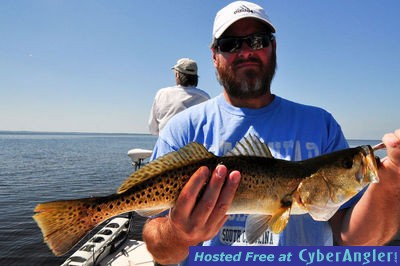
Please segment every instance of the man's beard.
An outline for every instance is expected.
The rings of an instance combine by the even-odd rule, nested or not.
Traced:
[[[257,58],[251,57],[245,60],[241,59],[234,61],[232,65],[227,67],[221,66],[222,67],[217,66],[217,77],[219,82],[225,89],[228,95],[235,98],[249,99],[253,98],[257,98],[271,92],[270,91],[270,86],[275,73],[276,65],[276,55],[277,54],[273,53],[269,61],[268,65],[264,66],[261,61]],[[260,65],[260,70],[256,71],[251,69],[247,70],[241,75],[236,75],[234,71],[235,65],[245,61],[256,62]]]

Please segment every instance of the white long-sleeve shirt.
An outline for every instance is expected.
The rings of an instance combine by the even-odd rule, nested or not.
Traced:
[[[195,87],[185,87],[178,85],[176,86],[168,87],[160,89],[157,93],[154,100],[150,114],[149,121],[149,127],[150,133],[154,135],[158,135],[165,125],[170,118],[176,114],[192,106],[201,103],[211,98],[207,93],[202,90]]]

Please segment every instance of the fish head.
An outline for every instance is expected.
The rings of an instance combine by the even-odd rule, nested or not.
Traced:
[[[353,148],[345,149],[331,154],[327,154],[326,157],[325,167],[321,167],[320,171],[321,173],[321,177],[326,184],[330,189],[332,200],[334,199],[333,195],[344,193],[354,194],[362,190],[367,185],[370,183],[375,183],[379,182],[378,172],[378,168],[374,153],[370,145],[365,145]]]
[[[297,192],[297,198],[301,205],[306,208],[311,216],[316,220],[325,221],[331,218],[344,203],[354,196],[370,183],[375,183],[379,182],[378,173],[378,168],[374,153],[370,146],[358,146],[360,147],[351,148],[324,155],[310,160],[314,163],[315,170],[311,175],[303,180],[298,187]]]

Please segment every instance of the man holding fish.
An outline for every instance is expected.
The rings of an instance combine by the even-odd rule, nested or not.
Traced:
[[[230,4],[219,11],[215,17],[211,49],[214,65],[217,71],[217,77],[224,90],[220,96],[185,111],[172,118],[159,137],[153,155],[153,159],[179,149],[192,142],[203,144],[207,149],[220,157],[238,146],[235,144],[247,136],[255,136],[268,145],[274,158],[295,161],[299,161],[349,147],[340,127],[329,113],[319,108],[294,103],[271,93],[270,86],[275,72],[276,62],[276,50],[275,29],[262,8],[254,3],[239,1]],[[149,250],[157,262],[167,264],[183,262],[188,255],[189,247],[203,243],[203,245],[247,245],[252,242],[261,245],[332,245],[336,243],[340,245],[384,245],[399,231],[400,217],[400,128],[392,133],[385,134],[382,139],[387,149],[387,157],[381,161],[378,173],[380,182],[372,184],[342,206],[330,210],[313,206],[309,214],[292,215],[286,226],[266,229],[262,236],[256,239],[248,239],[243,228],[247,229],[248,215],[227,215],[242,177],[238,169],[227,169],[223,160],[214,170],[201,166],[191,177],[180,193],[175,205],[166,216],[150,219],[144,227],[143,236]],[[317,179],[310,179],[309,185],[318,195],[320,188]],[[302,194],[298,205],[306,204],[304,198],[307,194]],[[277,219],[286,215],[284,207]],[[279,198],[280,203],[284,206],[289,203]],[[308,187],[304,183],[303,191]]]

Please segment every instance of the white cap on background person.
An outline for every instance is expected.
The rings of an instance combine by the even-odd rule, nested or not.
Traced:
[[[187,58],[182,58],[177,61],[177,63],[171,68],[182,73],[192,75],[197,75],[197,73],[198,69],[197,64],[194,60]]]

